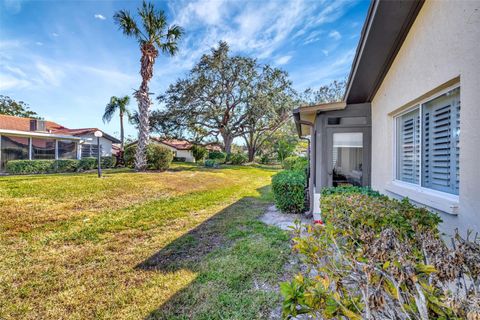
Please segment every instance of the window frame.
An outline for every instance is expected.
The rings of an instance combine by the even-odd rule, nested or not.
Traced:
[[[397,178],[398,162],[398,129],[398,118],[414,110],[419,109],[420,125],[420,132],[423,137],[423,107],[427,103],[449,92],[458,88],[461,95],[461,87],[459,82],[424,98],[397,112],[392,114],[393,126],[393,152],[392,181],[387,187],[388,191],[398,194],[402,196],[407,196],[414,201],[441,211],[456,215],[458,213],[459,195],[429,188],[422,185],[423,181],[423,138],[420,141],[420,159],[419,184],[406,182]]]

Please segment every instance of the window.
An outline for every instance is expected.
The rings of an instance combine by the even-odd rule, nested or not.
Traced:
[[[52,139],[32,138],[32,158],[33,160],[42,159],[55,159],[55,141],[56,140]]]
[[[362,186],[363,170],[363,133],[359,132],[350,132],[346,133],[333,133],[333,157],[332,155],[333,163],[332,169],[333,178],[332,182],[333,186],[340,186],[346,184],[360,186]]]
[[[6,163],[11,160],[29,160],[29,138],[24,137],[8,136],[2,135],[0,143],[1,147],[0,152],[0,160],[1,158],[0,169],[5,170]]]
[[[459,146],[460,124],[460,89],[456,88],[417,106],[412,110],[396,118],[396,179],[402,181],[419,185],[426,188],[458,195],[459,191]]]
[[[98,155],[98,148],[97,144],[83,144],[81,148],[81,158],[92,157],[97,157]],[[100,144],[100,151],[102,146]]]
[[[57,141],[58,147],[58,159],[76,159],[77,157],[77,145],[75,141],[69,140],[59,140]]]

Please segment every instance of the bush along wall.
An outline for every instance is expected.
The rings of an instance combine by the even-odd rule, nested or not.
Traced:
[[[272,177],[272,188],[276,207],[281,211],[285,213],[302,213],[305,209],[305,194],[306,178],[304,173],[300,171],[284,170]]]
[[[92,170],[97,168],[97,158],[90,157],[88,158],[84,158],[80,160],[74,159],[44,160],[12,160],[7,162],[6,169],[7,173],[12,174],[36,174],[57,173],[78,172]],[[114,161],[112,157],[101,157],[102,168],[112,168],[114,164]]]
[[[285,170],[280,172],[272,178],[272,188],[276,207],[281,211],[285,213],[302,213],[309,208],[306,207],[306,196],[308,160],[304,157],[293,156],[285,159],[282,165]]]
[[[285,317],[292,316],[302,313],[310,314],[315,318],[332,319],[480,319],[480,243],[477,237],[463,238],[457,234],[451,247],[446,246],[437,229],[441,218],[425,209],[413,206],[408,200],[399,201],[390,199],[369,189],[324,189],[321,205],[325,226],[311,226],[304,235],[299,224],[295,230],[294,251],[299,253],[308,270],[298,274],[292,281],[281,283],[281,292],[284,298],[283,309]],[[314,275],[309,270],[315,270]]]

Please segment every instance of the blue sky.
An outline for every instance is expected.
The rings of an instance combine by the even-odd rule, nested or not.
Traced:
[[[124,36],[113,22],[112,16],[118,9],[127,9],[134,13],[141,1],[34,1],[0,0],[0,93],[28,103],[32,109],[48,120],[53,120],[71,128],[88,127],[100,127],[113,134],[119,133],[119,125],[115,117],[110,124],[104,124],[101,120],[105,105],[112,95],[130,95],[140,85],[139,66],[140,52],[135,41]],[[186,33],[176,57],[161,57],[157,60],[154,77],[150,87],[155,96],[163,92],[168,85],[184,75],[200,57],[221,40],[227,41],[234,53],[258,58],[261,63],[274,65],[287,71],[296,89],[314,88],[332,81],[343,79],[348,75],[368,7],[369,1],[310,1],[304,0],[282,1],[155,1],[156,5],[165,11],[170,21],[183,27]],[[127,125],[127,135],[136,135],[134,127]],[[137,108],[133,100],[129,108]]]

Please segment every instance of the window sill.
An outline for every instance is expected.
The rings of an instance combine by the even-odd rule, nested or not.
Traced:
[[[459,198],[458,196],[425,188],[408,183],[395,180],[386,186],[386,190],[403,197],[407,197],[413,201],[422,205],[453,215],[458,215],[459,202]]]

